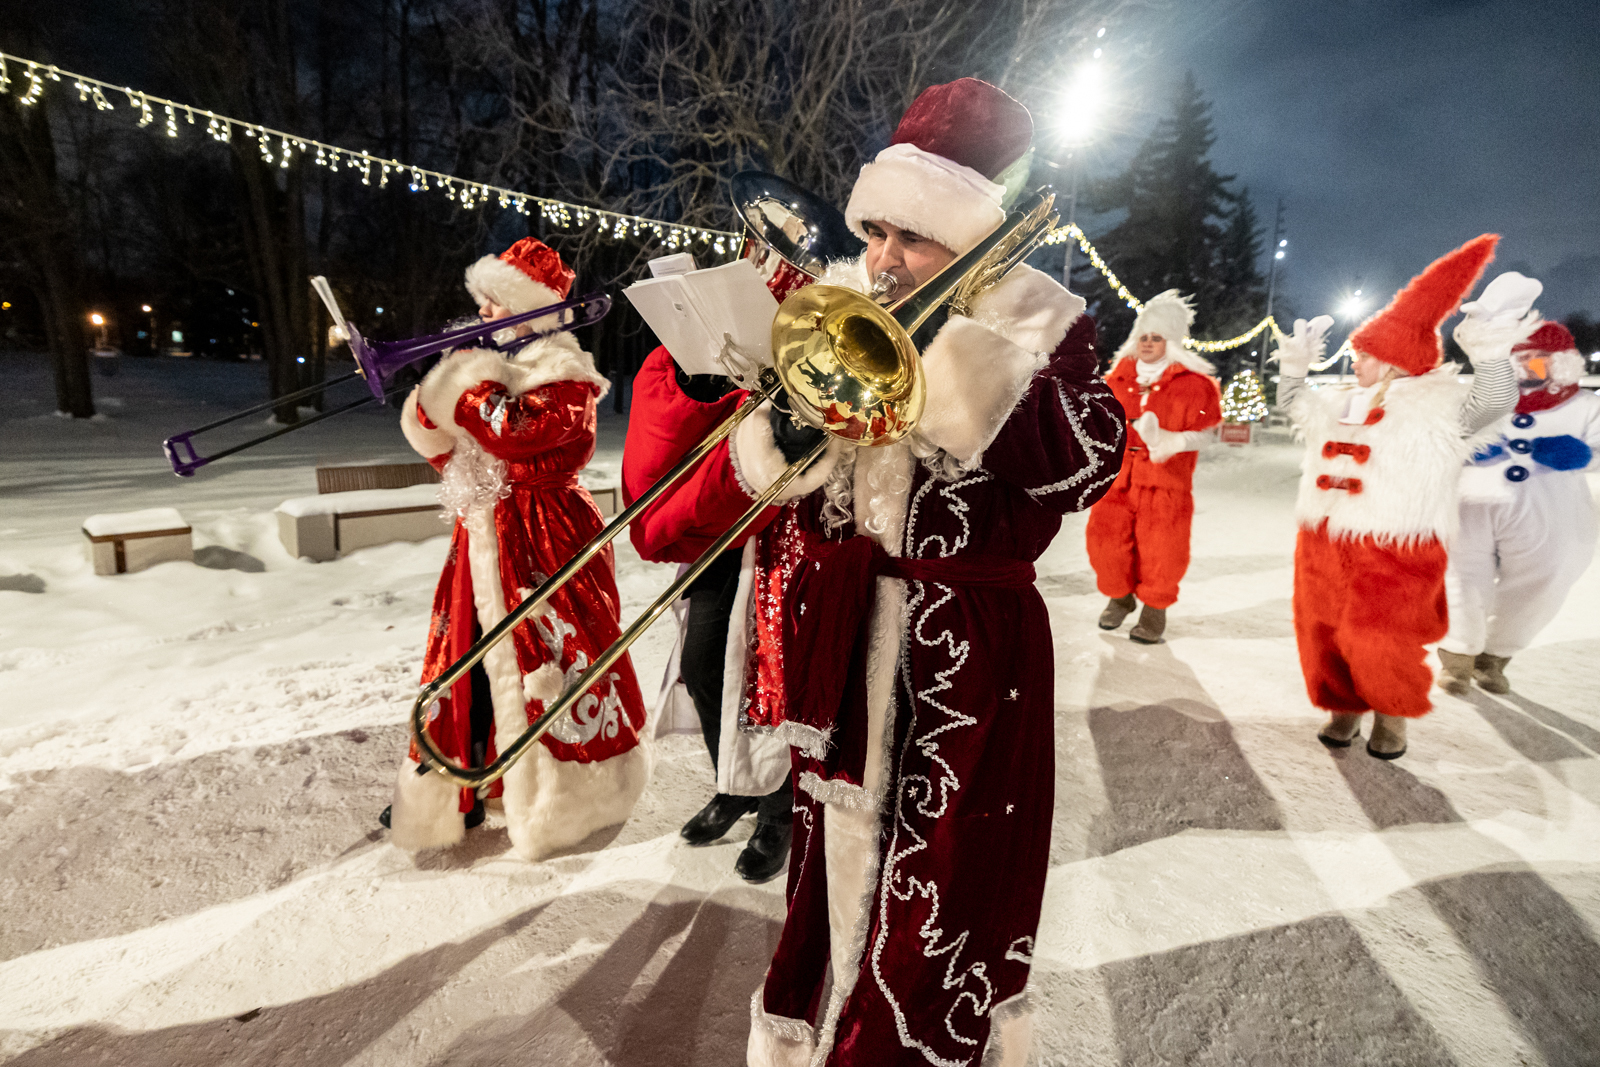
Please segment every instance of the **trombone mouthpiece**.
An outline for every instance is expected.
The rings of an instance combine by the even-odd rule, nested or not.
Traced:
[[[886,271],[881,273],[875,278],[870,295],[873,299],[881,302],[892,298],[900,288],[901,284],[896,276],[890,272]]]

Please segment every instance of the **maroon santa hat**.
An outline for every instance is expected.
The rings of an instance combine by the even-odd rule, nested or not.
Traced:
[[[846,209],[846,222],[859,237],[866,238],[863,221],[881,221],[916,233],[960,253],[967,251],[1003,221],[1008,184],[1021,184],[1032,137],[1032,121],[1026,107],[997,87],[972,77],[925,89],[906,111],[888,147],[862,169]]]

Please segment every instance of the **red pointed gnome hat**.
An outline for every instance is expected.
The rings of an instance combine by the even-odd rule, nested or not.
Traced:
[[[468,291],[480,305],[489,299],[515,314],[563,301],[569,292],[576,274],[563,263],[558,253],[535,238],[526,237],[515,243],[498,256],[486,255],[468,267],[464,278]]]
[[[1350,337],[1350,344],[1358,351],[1396,367],[1408,375],[1424,374],[1440,364],[1443,352],[1439,329],[1441,323],[1456,311],[1492,259],[1499,235],[1483,234],[1433,262],[1395,295],[1388,305],[1357,328]]]
[[[861,170],[845,212],[850,229],[865,240],[864,221],[883,221],[930,239],[960,254],[973,247],[1003,220],[1008,185],[1025,180],[1033,129],[1031,117],[1025,106],[995,86],[974,78],[964,78],[923,90],[903,116],[888,147]]]

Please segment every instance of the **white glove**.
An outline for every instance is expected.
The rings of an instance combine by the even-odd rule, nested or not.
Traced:
[[[1160,427],[1157,415],[1153,412],[1146,411],[1131,424],[1144,442],[1152,462],[1163,463],[1182,452],[1199,450],[1199,439],[1205,435],[1197,432],[1168,431]]]
[[[1310,320],[1296,319],[1292,336],[1280,341],[1274,357],[1278,362],[1282,376],[1304,378],[1309,371],[1310,364],[1321,357],[1326,347],[1326,335],[1334,322],[1333,316],[1322,315]]]
[[[1462,305],[1465,318],[1455,328],[1453,336],[1475,366],[1485,361],[1510,360],[1512,346],[1531,334],[1540,322],[1540,314],[1530,309],[1542,292],[1542,283],[1517,272],[1504,272],[1487,285],[1477,299]]]

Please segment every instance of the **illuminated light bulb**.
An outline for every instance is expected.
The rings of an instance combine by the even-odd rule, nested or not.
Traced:
[[[104,325],[105,319],[100,313],[92,313],[90,316],[91,323],[97,326]]]

